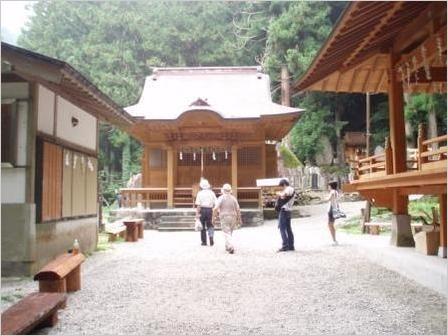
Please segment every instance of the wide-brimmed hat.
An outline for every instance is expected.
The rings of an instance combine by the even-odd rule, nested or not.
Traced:
[[[222,190],[223,192],[227,192],[228,193],[232,191],[232,188],[230,184],[227,183],[222,186]]]
[[[210,185],[208,181],[209,180],[203,179],[200,182],[200,188],[203,189],[209,189],[210,187]]]

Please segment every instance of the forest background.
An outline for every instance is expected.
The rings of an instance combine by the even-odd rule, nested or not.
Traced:
[[[292,81],[301,77],[328,36],[347,3],[331,1],[269,2],[178,2],[106,1],[102,2],[40,1],[33,5],[33,15],[19,37],[19,46],[68,62],[123,107],[135,104],[141,93],[145,77],[151,74],[152,67],[177,66],[234,66],[259,65],[271,76],[273,98],[279,100],[281,66],[287,65]],[[291,149],[301,162],[316,163],[316,158],[324,149],[322,138],[327,137],[339,157],[341,136],[347,131],[365,131],[365,94],[306,93],[293,97],[292,105],[307,109],[291,132]],[[116,189],[123,187],[131,175],[140,172],[141,145],[126,133],[106,124],[101,124],[99,160],[102,192],[106,199],[112,200]],[[405,97],[406,105],[407,134],[410,145],[415,147],[417,125],[424,121],[432,132],[446,133],[446,95],[413,94]],[[388,116],[387,95],[376,94],[371,97],[372,115],[371,119],[372,147],[383,144],[388,131]],[[344,170],[344,163],[335,160],[333,171]]]

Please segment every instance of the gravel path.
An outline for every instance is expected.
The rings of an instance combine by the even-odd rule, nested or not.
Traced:
[[[439,295],[395,273],[373,264],[355,253],[356,249],[347,241],[336,247],[331,246],[321,206],[305,208],[312,216],[293,220],[293,228],[296,235],[296,252],[274,253],[280,242],[275,222],[271,221],[260,227],[242,229],[236,232],[236,255],[225,254],[221,233],[217,231],[217,244],[213,247],[201,247],[197,232],[164,233],[145,230],[145,239],[136,243],[117,243],[108,251],[96,253],[84,263],[82,290],[69,296],[67,308],[60,313],[60,321],[56,327],[40,331],[48,334],[123,335],[288,335],[313,334],[447,334],[446,299]],[[25,292],[36,289],[36,284],[24,280],[21,289]],[[352,203],[343,208],[349,213],[359,213],[359,204]],[[12,291],[17,284],[2,281],[3,291]]]

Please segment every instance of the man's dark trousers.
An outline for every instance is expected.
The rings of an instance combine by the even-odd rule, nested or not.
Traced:
[[[285,249],[290,249],[290,250],[294,249],[294,236],[291,227],[291,212],[284,209],[281,209],[280,213],[279,214],[279,227],[282,239],[282,248]]]

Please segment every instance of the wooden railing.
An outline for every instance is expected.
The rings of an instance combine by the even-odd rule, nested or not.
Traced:
[[[153,204],[162,204],[166,206],[167,202],[167,188],[121,188],[122,202],[122,207],[127,208],[143,207],[144,208],[151,208]],[[248,204],[262,207],[262,196],[261,189],[257,187],[242,187],[237,189],[238,197],[238,202],[243,205]],[[184,187],[176,187],[174,190],[174,205],[180,207],[194,207],[194,191],[192,188]],[[220,188],[213,188],[213,190],[218,196],[220,193]]]
[[[263,200],[261,188],[257,187],[240,187],[242,188],[237,188],[237,194],[238,192],[237,198],[239,203],[242,204],[257,204],[259,208],[263,208]]]
[[[356,160],[354,168],[354,179],[362,179],[368,177],[372,177],[383,176],[388,174],[392,172],[393,168],[392,159],[392,154],[389,137],[387,137],[385,141],[385,152],[380,154],[375,155]]]
[[[429,139],[425,139],[424,125],[419,125],[418,145],[418,149],[407,149],[407,171],[427,170],[446,167],[447,153],[447,144],[448,136],[444,135]],[[384,176],[393,173],[393,166],[392,151],[389,138],[385,139],[385,149],[384,153],[379,154],[360,159],[356,159],[353,163],[354,173],[354,179],[360,179]]]
[[[444,135],[438,136],[434,138],[429,139],[425,139],[425,128],[423,124],[419,124],[418,141],[418,169],[423,170],[439,168],[446,167],[447,153],[447,145],[448,135]]]
[[[133,208],[139,206],[146,208],[150,208],[151,204],[160,203],[167,203],[167,188],[122,188],[121,193],[122,197],[121,200],[122,207],[129,208]]]

